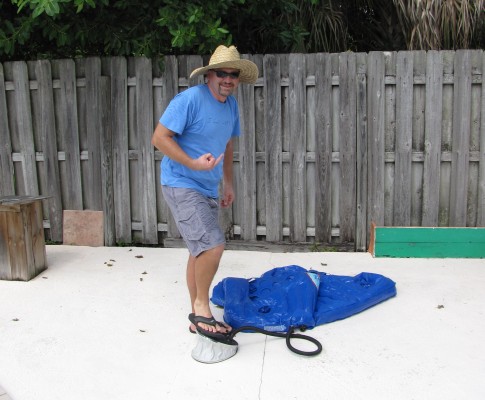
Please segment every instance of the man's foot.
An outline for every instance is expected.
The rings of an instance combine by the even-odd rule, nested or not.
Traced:
[[[197,301],[193,303],[192,313],[190,313],[199,318],[198,324],[191,321],[194,325],[195,328],[199,327],[207,331],[225,334],[229,333],[232,329],[231,327],[223,322],[215,321],[210,308],[208,304],[201,303],[200,305]]]
[[[197,316],[192,312],[188,317],[198,332],[204,335],[215,338],[225,338],[232,328],[226,324],[222,322],[217,321],[212,317]],[[188,329],[191,330],[191,327]]]

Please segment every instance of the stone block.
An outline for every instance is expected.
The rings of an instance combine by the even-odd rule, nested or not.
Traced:
[[[64,210],[63,217],[63,244],[68,245],[76,245],[96,247],[104,246],[104,225],[103,212],[101,211],[83,210]]]

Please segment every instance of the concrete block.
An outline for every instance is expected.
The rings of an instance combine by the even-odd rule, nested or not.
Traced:
[[[63,217],[63,244],[68,245],[76,245],[96,247],[104,246],[104,225],[103,212],[101,211],[83,210],[64,210]]]

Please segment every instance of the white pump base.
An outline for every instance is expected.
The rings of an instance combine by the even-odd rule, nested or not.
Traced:
[[[238,350],[238,345],[236,341],[232,340],[231,343],[224,343],[216,341],[208,337],[198,334],[197,337],[197,343],[192,352],[192,358],[197,361],[203,363],[215,363],[224,361],[230,358],[236,354]]]

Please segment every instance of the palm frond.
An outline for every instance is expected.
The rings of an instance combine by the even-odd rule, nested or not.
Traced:
[[[408,50],[421,49],[425,50],[434,49],[449,49],[468,48],[471,44],[476,30],[481,29],[485,0],[392,0],[404,28]]]

